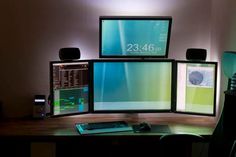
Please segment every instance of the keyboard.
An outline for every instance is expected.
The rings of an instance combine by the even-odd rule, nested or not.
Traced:
[[[75,125],[76,128],[79,133],[83,135],[84,134],[90,134],[103,133],[114,132],[129,131],[133,131],[133,130],[132,126],[128,125],[126,122],[122,121],[113,121],[111,122],[106,122],[88,123],[79,123]]]

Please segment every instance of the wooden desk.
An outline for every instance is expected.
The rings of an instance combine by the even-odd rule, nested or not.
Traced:
[[[117,114],[109,115],[96,114],[98,115],[87,114],[89,115],[69,116],[65,117],[47,118],[42,120],[26,119],[13,119],[2,121],[0,121],[0,138],[9,138],[14,137],[14,139],[25,139],[40,140],[40,139],[44,140],[45,136],[49,140],[60,139],[61,137],[72,138],[80,138],[79,133],[75,130],[74,125],[75,123],[84,122],[95,122],[108,121],[123,120],[129,123],[134,124],[139,123],[144,121],[153,124],[162,124],[169,125],[171,132],[176,133],[194,133],[202,135],[207,136],[211,135],[215,126],[215,117],[210,117],[192,116],[182,115],[173,117],[171,114],[164,114],[168,116],[155,116],[155,114],[143,114],[131,116],[121,115]],[[147,133],[143,134],[131,133],[114,133],[110,134],[102,134],[102,136],[107,136],[111,135],[120,136],[126,135],[133,136],[143,135],[144,136],[157,135],[161,135],[164,133]]]
[[[209,138],[213,132],[215,125],[215,118],[211,117],[200,117],[196,116],[180,115],[174,116],[171,114],[152,114],[126,115],[122,115],[118,114],[108,115],[97,114],[93,115],[87,114],[89,115],[71,116],[67,117],[47,118],[43,120],[23,119],[5,120],[0,122],[0,142],[17,143],[25,143],[26,145],[29,143],[42,142],[57,143],[57,147],[64,149],[66,146],[70,147],[75,144],[77,148],[78,145],[86,147],[86,146],[93,147],[102,148],[110,146],[120,146],[124,145],[123,149],[127,146],[134,145],[138,148],[144,145],[154,147],[162,134],[157,132],[153,133],[138,133],[126,132],[110,133],[87,136],[80,136],[78,132],[75,129],[74,124],[80,122],[95,122],[108,121],[123,120],[129,122],[127,123],[136,124],[144,121],[153,124],[163,124],[168,125],[172,133],[192,133],[199,134],[207,138]],[[60,150],[59,154],[64,154]],[[75,147],[71,147],[74,149],[77,149]]]

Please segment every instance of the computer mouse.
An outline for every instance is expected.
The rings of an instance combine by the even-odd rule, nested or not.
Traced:
[[[145,131],[150,131],[151,129],[151,125],[145,122],[143,122],[139,124],[139,130],[140,132]]]

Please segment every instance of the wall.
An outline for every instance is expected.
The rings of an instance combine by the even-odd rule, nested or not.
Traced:
[[[234,0],[214,0],[212,1],[211,26],[212,30],[211,37],[211,52],[214,53],[213,60],[221,60],[221,57],[223,53],[223,51],[228,50],[236,51],[236,20],[236,14],[235,16],[236,8],[236,1]],[[225,77],[221,68],[221,62],[219,62],[219,73],[218,78],[220,82],[219,83],[219,92],[218,92],[220,99],[218,103],[219,107],[218,114],[220,114],[224,103],[224,93],[222,93],[226,90],[227,86],[228,79]]]
[[[45,0],[2,0],[0,3],[0,17],[1,21],[0,34],[0,59],[1,57],[0,68],[1,73],[0,82],[0,100],[3,101],[3,110],[6,117],[21,117],[30,115],[32,108],[32,99],[35,94],[49,94],[49,61],[58,60],[58,51],[60,47],[75,46],[81,48],[82,58],[98,58],[98,35],[99,31],[98,24],[98,19],[100,15],[138,15],[173,16],[173,25],[170,46],[169,58],[184,59],[187,47],[200,47],[208,49],[208,60],[216,60],[214,51],[210,51],[212,43],[211,42],[211,1],[199,0],[105,0],[96,1],[92,0],[62,0],[58,1],[52,0],[47,1]]]

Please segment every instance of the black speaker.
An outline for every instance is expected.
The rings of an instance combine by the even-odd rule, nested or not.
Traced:
[[[206,60],[207,52],[207,50],[206,49],[196,48],[190,48],[188,49],[187,50],[186,55],[186,59],[189,60],[204,61]]]
[[[75,47],[67,47],[65,48],[61,48],[59,51],[59,56],[60,60],[73,60],[80,59],[80,49]]]

